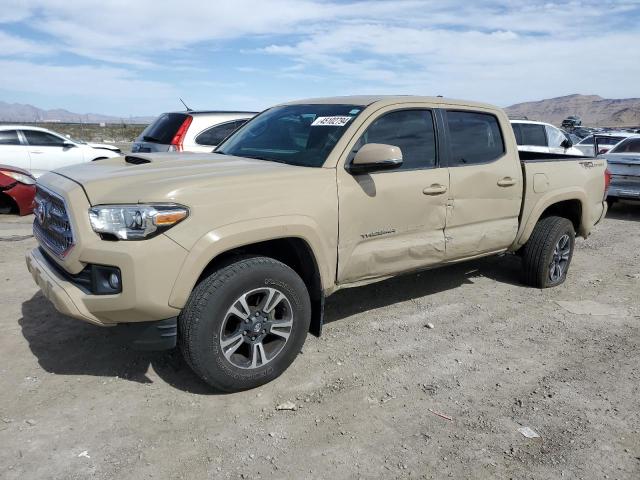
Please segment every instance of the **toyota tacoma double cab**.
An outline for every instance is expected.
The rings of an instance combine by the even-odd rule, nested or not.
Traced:
[[[564,283],[573,254],[575,235],[586,237],[605,214],[606,160],[519,151],[507,114],[490,105],[432,97],[392,96],[355,96],[296,101],[275,106],[257,115],[209,154],[137,154],[58,170],[38,178],[33,232],[40,245],[26,255],[27,266],[42,292],[61,313],[95,324],[124,330],[138,348],[156,349],[180,347],[188,364],[209,385],[224,392],[253,388],[282,375],[300,351],[308,333],[321,334],[325,298],[340,289],[367,284],[397,275],[509,251],[521,255],[524,283],[540,289]]]

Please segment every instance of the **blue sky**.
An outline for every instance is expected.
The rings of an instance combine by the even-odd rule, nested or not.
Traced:
[[[367,93],[440,95],[484,101],[501,105],[574,93],[597,94],[610,98],[637,97],[640,74],[640,1],[589,0],[562,2],[539,1],[397,0],[353,1],[267,0],[202,1],[104,0],[2,0],[0,11],[0,101],[32,104],[42,108],[63,108],[81,113],[101,113],[117,115],[151,115],[180,108],[179,96],[194,108],[227,109],[261,109],[278,102],[296,98]]]

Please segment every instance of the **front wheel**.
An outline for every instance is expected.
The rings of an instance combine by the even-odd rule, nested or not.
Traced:
[[[575,243],[575,232],[572,222],[562,217],[551,216],[542,219],[537,223],[529,239],[523,248],[523,255],[524,283],[537,288],[545,288],[557,286],[564,282],[571,262]]]
[[[194,289],[186,306],[180,315],[179,328],[180,342],[183,355],[196,374],[213,387],[221,391],[232,392],[253,388],[275,379],[289,367],[303,346],[309,327],[311,315],[310,299],[305,284],[295,271],[279,261],[266,257],[252,257],[241,259],[215,271],[205,279]]]

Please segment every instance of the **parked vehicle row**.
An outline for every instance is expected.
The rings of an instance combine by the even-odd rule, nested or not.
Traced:
[[[258,114],[222,142],[213,153],[137,154],[64,168],[38,178],[34,230],[39,246],[26,254],[27,267],[44,294],[60,312],[90,323],[123,329],[139,347],[162,349],[179,345],[188,364],[203,380],[220,391],[236,391],[255,387],[277,378],[297,357],[309,331],[318,335],[322,331],[324,298],[341,289],[379,281],[395,275],[505,252],[517,252],[523,260],[523,282],[539,289],[563,284],[571,262],[576,235],[586,237],[605,214],[606,161],[546,152],[519,151],[516,136],[504,111],[490,105],[432,97],[357,96],[306,100],[281,104]]]
[[[616,145],[627,138],[637,135],[638,134],[627,132],[618,131],[612,132],[594,133],[586,137],[577,144],[576,147],[584,155],[596,157],[595,156],[606,153]]]
[[[43,128],[13,125],[1,125],[0,130],[0,164],[4,164],[19,168],[27,171],[37,178],[45,172],[61,167],[121,156],[117,147],[111,145],[89,144],[72,139]]]
[[[601,156],[606,159],[611,176],[611,183],[608,191],[608,195],[607,199],[610,205],[622,199],[640,200],[640,134],[627,138],[619,143],[607,153]]]
[[[523,120],[511,120],[511,125],[513,129],[518,146],[519,151],[523,151],[545,153],[553,153],[570,155],[583,156],[582,152],[573,146],[573,142],[565,132],[550,124],[542,122]]]
[[[257,113],[255,112],[209,111],[187,111],[185,112],[172,112],[164,113],[148,126],[132,144],[132,153],[171,152],[210,152],[227,137]]]

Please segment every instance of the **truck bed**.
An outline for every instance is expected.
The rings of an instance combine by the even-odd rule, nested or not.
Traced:
[[[604,189],[606,161],[600,158],[533,152],[519,152],[523,174],[523,198],[518,235],[512,249],[517,249],[524,243],[533,229],[536,219],[540,217],[544,210],[544,205],[566,201],[568,206],[578,209],[582,219],[582,224],[577,230],[576,234],[585,237],[591,229],[606,213],[606,205],[602,193]]]

